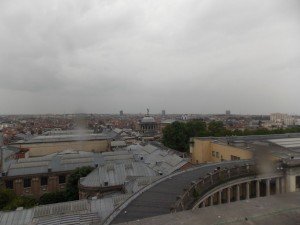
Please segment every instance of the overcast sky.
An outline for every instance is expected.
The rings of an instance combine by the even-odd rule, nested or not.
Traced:
[[[153,114],[165,109],[168,113],[222,113],[229,108],[233,113],[256,114],[275,112],[300,113],[300,0],[294,0],[113,0],[0,0],[0,114],[13,113],[72,113],[76,112],[97,113],[117,113],[121,108],[126,113],[146,112],[148,106]]]

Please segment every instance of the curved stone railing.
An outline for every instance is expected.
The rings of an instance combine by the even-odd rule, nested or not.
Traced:
[[[228,181],[228,182],[222,184],[211,189],[199,198],[197,200],[193,205],[192,209],[195,209],[200,207],[201,206],[206,206],[206,204],[201,204],[203,203],[211,197],[213,197],[212,202],[209,203],[208,206],[213,204],[214,195],[218,193],[220,194],[220,190],[221,191],[228,189],[239,186],[239,190],[236,194],[236,198],[235,201],[240,200],[241,194],[240,196],[241,192],[240,188],[242,184],[248,184],[248,185],[252,182],[259,182],[263,180],[268,180],[281,178],[284,175],[281,173],[274,173],[270,174],[258,175],[248,176],[244,177]],[[248,188],[248,196],[247,198],[247,193],[245,199],[249,199],[250,197],[250,193]],[[280,193],[279,186],[278,187],[275,193],[279,194]],[[234,197],[235,196],[229,196],[229,200],[228,197],[227,195],[227,203],[230,202],[230,197]],[[218,204],[222,204],[222,200],[218,198]],[[256,197],[260,196],[256,192]],[[265,195],[267,196],[271,194],[270,193]],[[271,187],[267,187],[265,188],[269,188]]]
[[[177,197],[175,204],[171,207],[170,212],[174,213],[175,212],[191,209],[195,202],[204,195],[210,190],[225,183],[236,179],[255,175],[257,174],[257,170],[255,165],[246,164],[246,165],[241,166],[228,169],[216,170],[212,173],[209,173],[204,177],[192,182],[190,186],[184,190],[183,194]]]

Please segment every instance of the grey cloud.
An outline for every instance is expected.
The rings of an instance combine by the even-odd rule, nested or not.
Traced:
[[[200,0],[164,0],[160,1],[136,0],[88,1],[72,0],[40,1],[2,0],[0,4],[0,90],[1,94],[0,103],[4,108],[3,113],[16,112],[32,113],[85,111],[90,112],[116,112],[121,108],[128,112],[143,112],[146,107],[150,107],[152,112],[159,112],[163,107],[169,112],[185,112],[198,113],[221,112],[228,108],[237,113],[268,113],[273,111],[300,112],[300,108],[295,102],[300,93],[297,83],[299,83],[300,31],[299,0],[248,0],[240,1]]]

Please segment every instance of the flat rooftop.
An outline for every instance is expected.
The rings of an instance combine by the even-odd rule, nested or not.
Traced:
[[[101,140],[112,139],[116,137],[117,135],[118,134],[113,131],[106,131],[108,132],[93,134],[89,133],[77,134],[72,134],[52,135],[45,135],[37,136],[27,140],[22,140],[12,143],[11,144],[11,145],[22,144],[27,144],[46,143],[61,142],[80,141],[84,141]]]
[[[195,139],[204,140],[211,140],[214,144],[228,145],[242,149],[250,151],[269,151],[273,155],[280,158],[290,158],[292,155],[296,158],[300,158],[300,133],[289,133],[285,134],[260,135],[238,136],[213,137],[195,137]]]
[[[212,225],[221,224],[225,225],[229,224],[240,225],[244,225],[248,224],[255,225],[264,225],[268,224],[277,225],[291,225],[300,224],[300,192],[294,192],[296,193],[291,193],[274,196],[257,198],[215,206],[186,211],[154,217],[139,220],[120,224],[121,225],[155,225],[159,224],[166,225]]]

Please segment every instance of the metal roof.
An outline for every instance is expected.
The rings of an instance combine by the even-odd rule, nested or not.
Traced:
[[[107,163],[104,165],[97,168],[84,178],[80,180],[81,185],[89,187],[101,187],[110,186],[123,185],[129,176],[142,177],[154,176],[158,175],[151,169],[142,162],[130,162],[126,163],[115,164]]]
[[[125,147],[127,145],[125,141],[111,141],[111,147]]]
[[[24,210],[8,212],[0,212],[0,224],[3,225],[25,225],[30,224],[31,220],[32,222],[33,214],[33,210],[31,209],[27,209],[29,210]]]
[[[102,155],[98,153],[94,153],[77,151],[66,151],[57,153],[41,157],[29,158],[26,159],[12,160],[6,163],[7,172],[7,176],[24,176],[34,174],[47,173],[50,168],[52,172],[59,172],[75,170],[78,167],[86,166],[90,166],[95,167],[95,165],[99,165],[104,164],[104,159]]]
[[[69,224],[80,225],[84,224],[87,225],[98,224],[102,222],[114,209],[127,199],[131,195],[117,195],[113,196],[94,200],[82,200],[38,206],[30,209],[26,209],[8,212],[0,212],[0,225],[28,225],[32,224],[39,225],[51,225],[55,224],[64,225],[71,225]]]
[[[116,163],[125,163],[141,161],[149,167],[154,169],[157,172],[162,172],[166,174],[170,173],[178,169],[188,162],[170,151],[148,144],[147,146],[137,145],[131,145],[123,150],[110,152],[98,153],[66,150],[62,152],[40,157],[30,158],[15,160],[11,160],[4,163],[4,167],[7,171],[7,176],[22,176],[43,173],[47,173],[49,168],[53,172],[70,171],[82,166],[90,166],[95,167],[96,165],[100,166],[110,162],[111,164]]]
[[[269,140],[269,141],[285,148],[291,148],[300,147],[300,138],[286,138],[282,139],[273,139]]]
[[[171,173],[186,164],[187,162],[186,160],[180,157],[172,151],[166,150],[150,144],[149,144],[145,146],[139,145],[131,145],[127,147],[128,151],[133,152],[138,158],[143,160],[147,165],[153,169],[158,172],[163,172],[164,175],[167,174]]]
[[[130,185],[131,190],[136,190],[140,187],[134,187],[136,179],[130,179],[130,177],[154,177],[160,174],[165,175],[172,173],[187,163],[187,161],[170,151],[161,149],[155,146],[149,144],[145,146],[139,145],[131,145],[121,151],[108,152],[102,153],[105,161],[104,165],[100,166],[93,171],[86,177],[80,180],[81,185],[88,187],[99,187],[119,185],[123,185],[125,181],[130,181],[134,182]],[[140,182],[138,186],[139,186],[144,182]]]
[[[98,140],[102,140],[115,138],[118,134],[111,130],[102,133],[92,134],[86,133],[80,134],[76,134],[60,135],[56,135],[42,136],[44,135],[34,137],[28,140],[23,140],[13,143],[12,144],[12,145],[17,144],[25,144],[44,143],[60,142],[71,141],[81,141]]]

